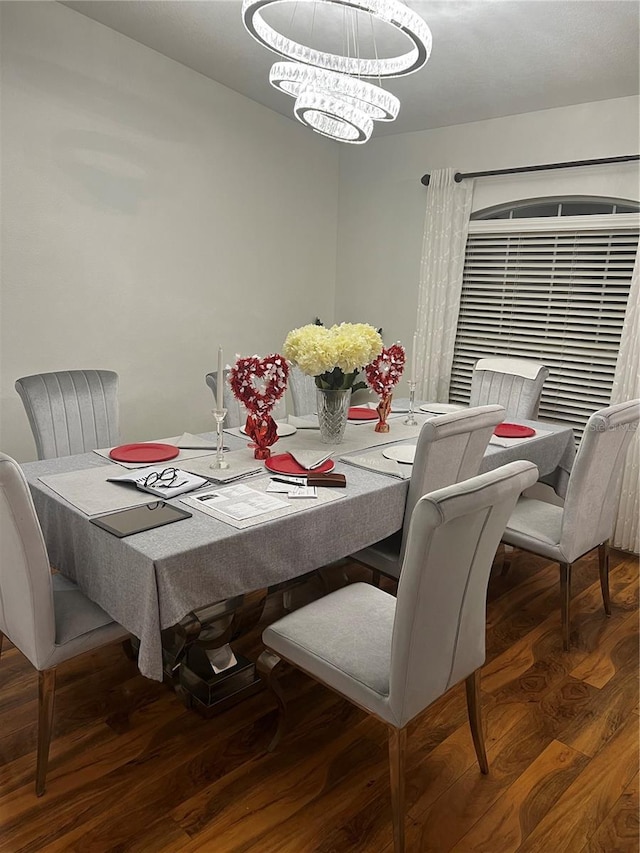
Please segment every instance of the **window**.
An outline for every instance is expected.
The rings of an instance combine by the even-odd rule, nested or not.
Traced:
[[[571,197],[556,197],[540,199],[527,199],[491,207],[472,213],[471,220],[503,219],[545,217],[616,214],[638,212],[640,208],[640,203],[626,199],[585,196],[573,196]]]
[[[452,372],[450,401],[468,404],[473,366],[478,358],[496,355],[530,358],[545,363],[551,372],[542,393],[540,418],[573,426],[579,437],[590,414],[609,403],[616,362],[640,231],[640,219],[636,213],[621,214],[516,218],[471,222],[466,251],[461,301]],[[553,200],[540,199],[534,202],[537,209]],[[505,210],[494,209],[501,218]]]

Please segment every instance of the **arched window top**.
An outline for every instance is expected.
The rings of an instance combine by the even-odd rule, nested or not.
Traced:
[[[592,215],[625,214],[640,211],[640,203],[634,200],[606,197],[573,195],[519,200],[489,207],[472,213],[470,219],[477,220],[509,219]]]

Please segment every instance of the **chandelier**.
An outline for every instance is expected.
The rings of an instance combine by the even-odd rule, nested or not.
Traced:
[[[399,98],[381,88],[382,78],[395,77],[415,72],[425,64],[431,52],[431,33],[423,19],[399,0],[243,0],[242,17],[246,29],[259,43],[289,61],[274,63],[268,79],[275,88],[295,98],[294,111],[296,118],[317,132],[341,142],[364,143],[371,137],[374,121],[392,121],[397,117],[400,105]],[[298,6],[311,6],[313,17],[308,39],[299,41],[278,31],[262,14],[269,7],[281,7],[294,4],[292,23]],[[313,24],[317,7],[341,9],[343,15],[342,52],[338,53],[313,46]],[[374,21],[390,27],[399,34],[408,49],[393,56],[379,56],[375,38]],[[359,21],[363,13],[369,16],[369,30],[373,37],[373,56],[365,56],[363,46],[364,25]],[[368,82],[364,78],[378,78],[378,85]]]

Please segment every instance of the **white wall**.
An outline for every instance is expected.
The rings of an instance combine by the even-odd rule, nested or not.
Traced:
[[[57,3],[2,3],[2,235],[0,447],[23,462],[35,457],[35,448],[14,383],[16,377],[42,371],[82,367],[114,369],[120,374],[122,437],[126,442],[212,428],[212,398],[203,376],[214,368],[219,343],[229,356],[278,350],[288,330],[320,316],[333,321],[336,244],[338,147],[292,121]]]
[[[419,183],[422,175],[435,169],[449,167],[466,172],[640,153],[639,98],[627,97],[413,133],[380,137],[356,149],[345,145],[340,154],[339,244],[336,289],[336,318],[343,320],[361,320],[382,326],[386,343],[400,340],[409,345],[415,328],[422,242],[427,189]],[[606,195],[639,200],[638,162],[621,165],[579,168],[475,180],[473,206],[475,210],[510,200],[563,194]]]
[[[419,179],[423,173],[448,166],[467,171],[639,152],[638,98],[623,98],[423,132],[375,138],[364,146],[340,146],[58,3],[2,3],[1,206],[0,447],[25,462],[36,454],[14,381],[23,374],[82,366],[116,369],[121,377],[122,439],[128,441],[210,429],[212,399],[202,377],[213,368],[219,342],[229,355],[277,350],[288,330],[314,319],[367,321],[384,329],[385,341],[410,341],[414,328],[426,192]],[[476,181],[475,209],[511,199],[561,193],[602,194],[638,198],[638,166],[633,164]]]

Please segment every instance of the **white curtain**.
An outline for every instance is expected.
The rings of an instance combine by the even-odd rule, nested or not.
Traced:
[[[473,181],[454,182],[454,169],[432,171],[427,193],[427,203],[422,253],[417,322],[417,398],[433,402],[448,402],[449,386],[462,284],[465,250],[473,191]]]
[[[611,398],[612,403],[640,398],[640,251],[636,257],[628,304],[626,312]],[[612,544],[615,547],[635,553],[640,553],[640,532],[639,528],[640,506],[640,432],[636,431],[628,451],[616,524]]]

